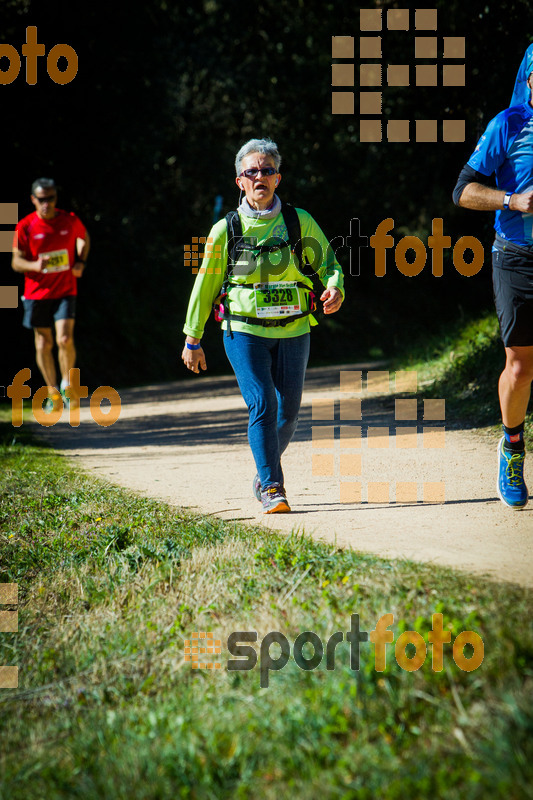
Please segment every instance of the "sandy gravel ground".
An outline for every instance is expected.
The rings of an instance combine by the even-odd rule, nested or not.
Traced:
[[[364,376],[369,365],[352,365],[340,367],[309,369],[297,433],[283,459],[286,487],[292,514],[264,516],[251,490],[255,468],[246,437],[247,413],[235,380],[229,377],[193,376],[178,382],[120,391],[122,406],[119,421],[106,428],[95,424],[84,399],[79,428],[69,426],[67,412],[55,427],[38,430],[80,467],[112,482],[165,501],[229,520],[240,520],[283,531],[304,530],[315,537],[379,555],[434,563],[533,587],[533,500],[524,511],[511,511],[502,504],[496,494],[496,439],[488,432],[463,429],[457,421],[447,417],[444,447],[423,448],[424,425],[439,426],[445,423],[424,421],[423,386],[413,397],[418,398],[418,422],[395,422],[395,401],[378,380],[362,396],[362,421],[340,421],[339,373],[362,368]],[[345,449],[344,444],[358,444],[339,439],[339,427],[363,427],[360,449]],[[397,482],[418,484],[418,502],[395,502]],[[416,449],[399,447],[401,436],[395,436],[395,426],[417,426]],[[335,419],[319,421],[312,418],[320,400],[334,402]],[[369,492],[377,491],[376,483],[389,483],[388,502],[368,502]],[[444,486],[444,501],[423,502],[423,483],[435,500],[435,484]],[[362,502],[342,502],[354,483],[361,483]],[[389,427],[390,439],[367,439],[368,428]],[[352,470],[361,454],[361,476],[341,475],[340,471]],[[325,428],[325,439],[312,442],[312,429]],[[533,483],[533,455],[526,464],[530,487]],[[329,468],[334,475],[319,475]],[[343,401],[356,395],[342,394]],[[369,447],[371,442],[388,447]]]

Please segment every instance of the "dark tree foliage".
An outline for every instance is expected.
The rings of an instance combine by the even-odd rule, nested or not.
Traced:
[[[361,275],[350,275],[348,248],[337,250],[346,272],[347,299],[341,315],[323,322],[314,333],[314,359],[331,361],[366,357],[381,350],[387,356],[462,313],[490,306],[490,268],[491,216],[456,209],[450,199],[456,177],[489,119],[509,104],[517,68],[533,33],[530,2],[434,0],[439,16],[438,36],[466,36],[466,87],[384,88],[384,113],[392,119],[467,119],[465,143],[360,143],[358,116],[359,8],[416,8],[419,3],[278,0],[249,5],[235,0],[204,0],[203,4],[150,0],[137,5],[120,2],[73,3],[64,1],[3,0],[2,41],[21,50],[27,25],[35,25],[47,51],[57,43],[68,43],[78,52],[79,73],[71,83],[60,87],[46,75],[46,59],[40,58],[37,85],[25,83],[24,66],[14,83],[0,87],[3,112],[2,151],[3,202],[18,202],[21,216],[31,211],[29,188],[35,176],[54,175],[61,188],[59,206],[77,211],[94,240],[90,266],[81,282],[77,340],[82,377],[89,385],[134,383],[183,377],[180,358],[185,310],[193,279],[183,264],[183,245],[211,228],[215,196],[223,195],[223,213],[237,204],[233,162],[236,150],[248,137],[269,135],[278,142],[283,156],[280,196],[312,212],[330,238],[349,235],[351,218],[360,220],[361,235],[371,237],[381,219],[393,218],[395,242],[409,233],[427,241],[432,219],[441,218],[453,244],[465,234],[477,236],[485,246],[486,264],[477,276],[465,279],[454,270],[448,250],[443,279],[431,276],[430,250],[425,270],[415,278],[401,276],[389,251],[387,276],[375,277],[373,250],[361,248]],[[355,116],[331,114],[331,36],[355,36]],[[21,309],[2,311],[2,330],[7,347],[0,384],[9,383],[16,369],[34,364],[31,335],[20,328]],[[383,33],[383,56],[386,63],[414,64],[414,31]],[[217,326],[211,322],[204,337],[211,370],[227,368]],[[18,281],[3,254],[4,286]],[[352,272],[359,259],[352,253]]]

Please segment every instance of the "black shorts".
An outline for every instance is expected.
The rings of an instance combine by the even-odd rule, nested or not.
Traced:
[[[35,300],[23,298],[24,311],[23,322],[23,326],[27,328],[53,328],[54,322],[62,319],[75,318],[76,304],[76,296],[67,296],[62,298],[52,299]]]
[[[492,254],[494,299],[499,322],[502,341],[506,347],[521,346],[533,346],[533,259],[516,252],[496,250]]]

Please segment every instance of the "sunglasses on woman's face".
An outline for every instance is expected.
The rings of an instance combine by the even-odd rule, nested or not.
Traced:
[[[261,168],[262,169],[254,168],[250,168],[243,171],[240,175],[240,177],[254,178],[260,174],[263,176],[271,176],[277,174],[277,170],[271,167]]]

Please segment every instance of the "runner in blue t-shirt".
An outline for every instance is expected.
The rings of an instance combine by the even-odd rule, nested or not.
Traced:
[[[499,379],[499,394],[504,434],[498,446],[499,469],[498,494],[504,503],[513,508],[524,508],[528,501],[528,491],[524,479],[524,424],[533,378],[533,99],[533,44],[527,50],[518,72],[511,107],[501,112],[489,123],[474,152],[461,172],[453,194],[455,203],[468,209],[496,211],[495,226],[496,236],[492,251],[494,296],[507,363]]]

